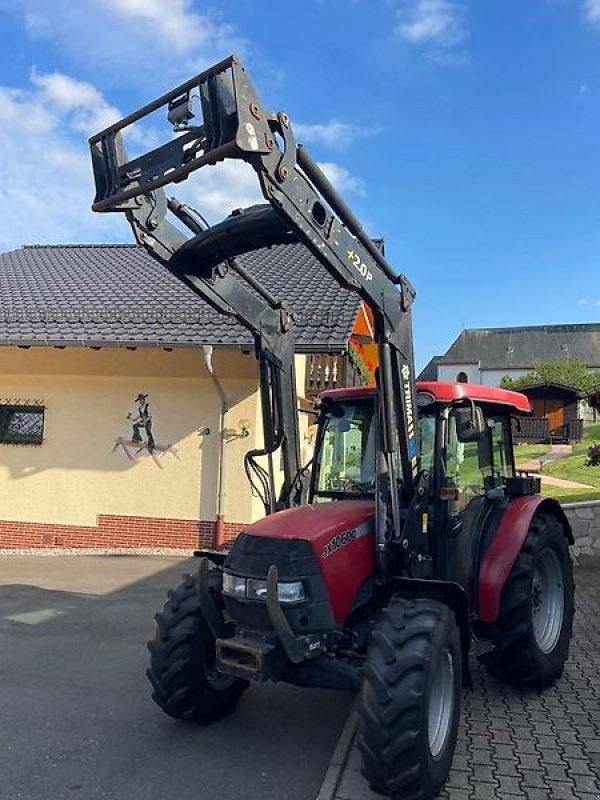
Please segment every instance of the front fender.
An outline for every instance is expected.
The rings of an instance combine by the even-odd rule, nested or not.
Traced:
[[[530,495],[514,498],[506,508],[491,543],[485,553],[480,566],[478,592],[478,617],[480,621],[488,623],[493,622],[498,618],[502,591],[507,579],[526,538],[533,516],[540,512],[549,513],[557,517],[562,524],[570,544],[574,541],[570,524],[558,501],[538,495]]]

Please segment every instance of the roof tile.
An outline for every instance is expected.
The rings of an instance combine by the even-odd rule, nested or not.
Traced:
[[[252,347],[252,337],[238,322],[217,312],[152,258],[144,249],[133,245],[34,245],[0,255],[0,343],[44,344],[48,341],[66,344],[147,346],[159,344],[165,347],[199,346]],[[346,347],[361,302],[357,294],[340,286],[302,244],[295,243],[260,249],[240,257],[243,266],[276,297],[287,301],[297,317],[294,333],[298,352],[339,351]]]
[[[546,361],[558,358],[576,358],[588,367],[600,367],[600,323],[523,326],[511,328],[471,329],[463,331],[440,360],[439,364],[456,364],[479,363],[481,369],[498,369],[521,368],[530,369],[535,361]]]

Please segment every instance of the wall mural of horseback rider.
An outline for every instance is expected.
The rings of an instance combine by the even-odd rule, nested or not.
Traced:
[[[135,399],[136,407],[134,411],[129,411],[126,416],[132,427],[131,437],[119,436],[115,440],[112,452],[122,448],[127,457],[132,461],[137,460],[145,451],[150,455],[157,466],[162,468],[160,461],[168,452],[178,459],[178,448],[170,443],[161,444],[156,442],[153,432],[153,417],[148,399],[150,395],[140,392]]]
[[[139,393],[135,401],[138,404],[137,413],[133,414],[129,412],[126,418],[132,421],[132,441],[143,445],[142,437],[140,430],[144,431],[146,435],[146,440],[145,445],[151,454],[155,448],[155,441],[152,432],[152,418],[147,400],[150,395]]]

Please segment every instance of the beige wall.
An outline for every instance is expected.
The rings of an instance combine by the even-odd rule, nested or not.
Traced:
[[[78,525],[95,525],[99,514],[108,514],[209,520],[215,518],[220,401],[204,367],[201,350],[118,349],[36,348],[27,349],[0,347],[0,402],[41,401],[46,407],[44,441],[41,446],[0,445],[0,519]],[[253,354],[243,354],[238,351],[216,351],[214,358],[215,369],[222,379],[231,407],[225,426],[237,427],[240,418],[249,418],[253,426],[250,437],[227,444],[227,464],[225,516],[228,522],[244,522],[256,517],[256,504],[252,499],[241,466],[244,451],[255,445],[258,407],[256,389],[256,364]],[[135,409],[134,399],[139,392],[148,393],[154,421],[154,433],[157,444],[175,444],[179,459],[168,453],[156,463],[146,452],[138,460],[130,461],[121,447],[111,453],[117,436],[130,437],[132,428],[125,415]],[[202,426],[209,426],[211,434],[201,438],[196,432]]]
[[[104,348],[96,351],[85,348],[1,348],[0,353],[0,403],[40,402],[46,407],[44,439],[42,446],[0,444],[0,520],[95,526],[99,514],[140,516],[212,521],[216,515],[219,448],[220,400],[205,368],[201,349],[177,350]],[[243,418],[251,420],[251,436],[226,442],[225,519],[229,522],[247,522],[263,517],[262,503],[251,494],[243,468],[244,452],[263,443],[257,387],[257,367],[253,352],[247,355],[236,350],[216,350],[212,361],[225,389],[230,408],[224,426],[236,429]],[[125,415],[134,410],[137,393],[149,394],[156,443],[176,445],[177,458],[168,452],[156,462],[146,452],[132,462],[120,446],[112,453],[117,437],[131,437],[131,425]],[[298,395],[303,393],[306,358],[296,357]],[[200,437],[196,431],[203,426],[210,428],[210,435]],[[306,429],[307,415],[300,415],[301,431]],[[277,455],[273,463],[278,471],[281,459]]]
[[[304,392],[307,356],[297,356],[295,358],[296,389],[298,397],[302,397]],[[238,491],[240,486],[238,474],[235,470],[228,469],[228,476],[227,491],[229,500]],[[256,440],[261,447],[263,440],[263,432],[261,412],[257,394],[257,401],[255,415]],[[257,520],[264,516],[264,506],[258,497],[252,496],[251,501],[251,520]],[[281,460],[280,455],[276,454],[273,459],[275,477],[276,491],[279,491],[283,482],[283,473],[281,469]],[[299,417],[301,459],[304,451],[304,435],[307,431],[308,421],[307,415],[302,413]],[[256,460],[266,469],[268,463],[266,458],[260,458]],[[250,446],[245,446],[239,454],[240,464],[245,450],[249,450]],[[247,482],[242,465],[242,480]]]

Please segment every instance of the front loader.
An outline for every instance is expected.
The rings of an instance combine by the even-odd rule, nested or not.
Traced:
[[[393,269],[304,147],[297,145],[287,113],[266,111],[239,59],[231,56],[90,139],[96,186],[95,211],[124,211],[140,244],[197,293],[253,331],[259,361],[266,435],[264,454],[281,448],[286,478],[279,498],[265,494],[265,518],[245,528],[228,553],[202,558],[197,575],[184,578],[158,616],[149,672],[155,701],[170,716],[208,724],[234,708],[248,684],[272,681],[360,691],[358,741],[365,776],[373,789],[397,798],[431,799],[445,783],[454,752],[463,686],[470,686],[468,659],[471,642],[479,639],[485,668],[497,678],[542,689],[559,679],[568,654],[573,614],[573,584],[570,554],[571,530],[559,503],[539,495],[539,480],[515,471],[511,434],[511,418],[529,411],[528,399],[515,392],[464,383],[414,383],[411,308],[415,293],[408,279]],[[245,251],[298,238],[342,285],[356,291],[372,311],[378,354],[377,386],[326,391],[318,400],[318,431],[309,485],[298,459],[292,315],[246,272],[238,259]],[[188,208],[163,194],[163,186],[187,179],[195,170],[228,159],[244,160],[255,170],[267,205],[246,209],[209,228]],[[128,158],[123,133],[163,108],[176,135],[144,155]],[[193,235],[186,237],[165,219],[171,210]],[[252,288],[244,295],[239,278]]]

